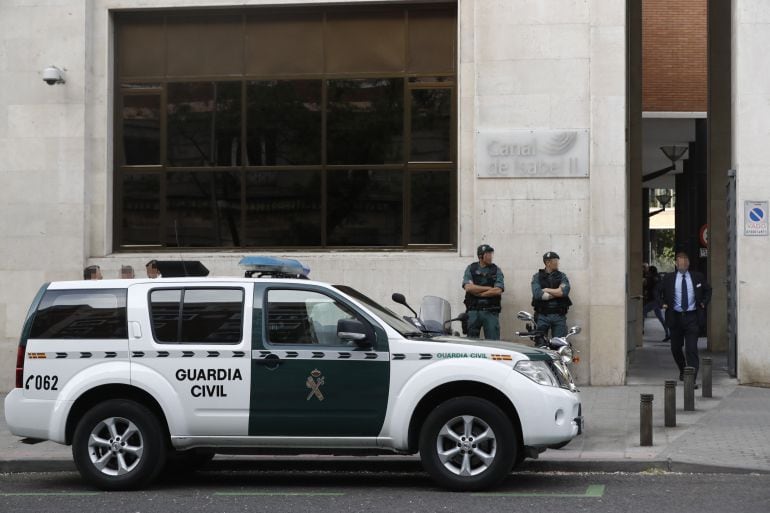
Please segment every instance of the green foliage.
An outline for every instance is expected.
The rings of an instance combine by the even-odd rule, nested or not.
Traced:
[[[675,234],[673,229],[664,229],[660,230],[651,230],[650,234],[651,248],[651,265],[656,266],[659,272],[671,272],[674,268],[674,242]]]

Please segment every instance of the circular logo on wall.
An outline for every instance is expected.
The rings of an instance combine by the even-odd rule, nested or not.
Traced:
[[[551,135],[542,145],[542,151],[546,154],[556,156],[564,154],[570,151],[576,142],[577,136],[577,131],[566,131]]]

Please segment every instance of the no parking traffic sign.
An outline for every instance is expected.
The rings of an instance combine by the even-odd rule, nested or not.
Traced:
[[[744,235],[749,236],[768,236],[768,201],[744,201],[744,218],[745,224],[744,231]]]

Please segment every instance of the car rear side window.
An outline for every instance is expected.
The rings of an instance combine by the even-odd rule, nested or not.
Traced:
[[[244,292],[241,288],[187,288],[185,289],[157,289],[150,292],[150,312],[155,340],[162,343],[239,343],[242,339],[242,328]]]
[[[77,290],[48,290],[43,297],[37,310],[30,333],[30,339],[127,339],[126,289],[107,289],[89,290],[79,289]]]

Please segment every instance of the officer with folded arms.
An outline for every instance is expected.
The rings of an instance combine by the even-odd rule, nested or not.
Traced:
[[[543,255],[544,268],[533,275],[531,285],[533,299],[532,304],[535,310],[536,330],[547,336],[550,328],[551,336],[560,337],[567,336],[566,314],[572,303],[569,297],[570,285],[567,275],[558,270],[559,264],[559,255],[551,250]]]
[[[479,338],[482,327],[484,331],[484,338],[488,340],[500,340],[499,314],[501,309],[501,296],[504,290],[504,278],[502,270],[493,263],[494,248],[486,244],[482,244],[477,249],[478,262],[471,263],[465,270],[463,280],[463,289],[467,292],[464,301],[468,314],[468,336],[472,338]]]

